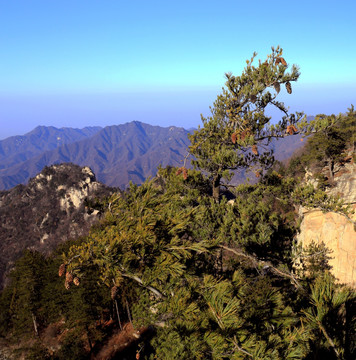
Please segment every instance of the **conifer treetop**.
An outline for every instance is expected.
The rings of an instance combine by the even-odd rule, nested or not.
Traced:
[[[268,145],[273,138],[279,138],[300,133],[306,133],[312,131],[311,126],[307,123],[306,118],[302,112],[291,113],[284,103],[278,99],[281,92],[281,86],[284,85],[287,93],[292,95],[292,84],[298,80],[300,73],[297,65],[289,65],[284,57],[282,48],[278,47],[272,47],[272,51],[263,63],[260,59],[255,66],[256,53],[254,53],[250,60],[246,60],[246,66],[240,76],[235,76],[230,73],[226,74],[226,86],[218,96],[211,110],[211,115],[206,118],[202,116],[203,126],[198,128],[190,137],[191,144],[189,148],[190,154],[195,158],[192,162],[196,168],[206,171],[210,176],[212,181],[214,198],[218,200],[220,179],[231,180],[233,170],[256,167],[259,174],[265,169],[269,168],[274,162],[273,153]],[[270,124],[271,117],[266,114],[266,107],[275,107],[281,112],[281,119],[275,124]]]

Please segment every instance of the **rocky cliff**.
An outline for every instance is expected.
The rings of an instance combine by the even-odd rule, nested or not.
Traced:
[[[21,255],[24,249],[35,249],[45,253],[52,251],[59,243],[71,238],[75,238],[86,234],[93,223],[98,220],[101,211],[95,205],[96,199],[111,194],[113,189],[97,182],[94,174],[89,167],[81,167],[68,163],[44,168],[42,172],[30,180],[27,186],[19,185],[8,191],[0,191],[0,290],[3,283],[4,275],[11,269],[12,265]]]
[[[335,277],[342,283],[346,283],[356,287],[356,235],[354,223],[344,216],[333,212],[325,213],[317,209],[310,210],[302,209],[303,218],[298,239],[303,246],[307,246],[313,242],[320,244],[324,243],[327,248],[332,251],[330,255],[333,258],[328,262],[332,267],[332,271]],[[340,196],[354,211],[351,219],[356,222],[356,165],[350,156],[345,163],[338,166],[334,175],[335,183],[333,187],[328,190],[329,195]]]

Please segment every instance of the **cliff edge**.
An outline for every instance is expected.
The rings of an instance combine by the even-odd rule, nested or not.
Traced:
[[[354,223],[344,216],[333,212],[324,213],[317,209],[306,209],[301,209],[303,219],[301,225],[298,241],[305,248],[313,242],[319,244],[324,243],[327,248],[331,251],[329,264],[332,266],[332,272],[339,282],[348,284],[356,288],[356,235]],[[354,211],[351,219],[356,222],[356,165],[351,157],[347,162],[339,167],[334,177],[335,185],[328,190],[329,195],[341,197]]]

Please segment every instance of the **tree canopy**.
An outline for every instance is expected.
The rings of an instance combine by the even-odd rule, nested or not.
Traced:
[[[254,169],[257,176],[274,164],[273,152],[268,145],[272,139],[277,139],[296,134],[308,134],[313,131],[321,129],[326,126],[325,122],[317,120],[309,123],[302,112],[291,113],[286,105],[278,99],[283,85],[288,94],[292,94],[292,84],[297,81],[300,75],[299,68],[295,65],[289,66],[283,56],[283,50],[278,45],[276,48],[272,47],[272,51],[263,63],[260,59],[255,66],[256,52],[251,59],[246,61],[247,65],[240,76],[235,76],[230,73],[226,74],[226,86],[218,96],[211,110],[211,115],[206,118],[202,116],[203,126],[190,135],[191,144],[189,148],[190,153],[194,158],[192,162],[195,167],[208,173],[212,184],[214,199],[219,200],[221,180],[229,181],[235,170]],[[271,117],[266,114],[267,107],[278,109],[282,118],[274,124],[270,123]]]

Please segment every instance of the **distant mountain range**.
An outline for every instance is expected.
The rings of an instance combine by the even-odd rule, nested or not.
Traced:
[[[181,166],[189,144],[188,135],[189,131],[182,128],[172,126],[168,127],[153,126],[136,121],[125,124],[105,127],[87,127],[82,129],[62,128],[39,126],[32,131],[22,136],[14,136],[0,141],[0,190],[8,189],[17,185],[26,183],[46,166],[67,162],[71,162],[81,166],[88,166],[95,172],[98,180],[110,186],[125,188],[130,181],[139,184],[143,182],[147,177],[155,175],[159,165]],[[294,151],[301,146],[300,138],[293,136],[272,143],[277,159],[283,160],[291,156]]]

